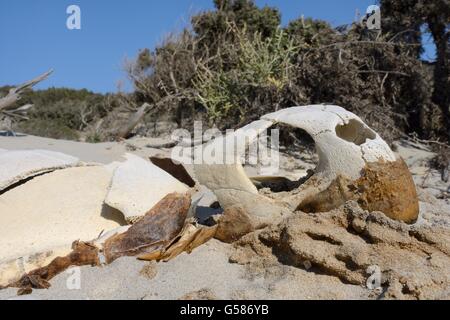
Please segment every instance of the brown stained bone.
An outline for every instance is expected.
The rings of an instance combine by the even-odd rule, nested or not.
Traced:
[[[159,261],[164,261],[166,262],[174,258],[183,252],[191,253],[195,248],[205,243],[214,237],[218,226],[206,227],[208,226],[197,226],[189,222],[187,222],[185,226],[177,238],[166,248],[152,252],[143,254],[138,256],[138,259],[150,261],[154,260]]]
[[[192,240],[186,247],[185,251],[189,253],[193,251],[196,248],[205,243],[214,237],[217,230],[216,226],[209,227],[203,226],[202,225],[196,233]]]
[[[342,205],[348,200],[356,198],[356,194],[350,190],[349,186],[350,186],[351,181],[339,175],[335,180],[333,180],[326,190],[317,193],[307,198],[301,203],[297,209],[298,210],[309,213],[327,212],[336,208]],[[311,180],[311,181],[305,182],[312,185],[315,182]]]
[[[371,212],[376,211],[382,212],[392,219],[412,223],[417,220],[419,212],[419,203],[413,179],[404,161],[400,159],[394,162],[382,162],[368,163],[364,169],[360,178],[353,182],[340,176],[332,182],[327,189],[308,198],[303,201],[297,209],[304,212],[326,212],[339,207],[349,200],[356,200],[362,208]]]
[[[120,257],[125,256],[134,256],[157,251],[167,247],[179,234],[183,228],[190,207],[191,199],[189,194],[181,194],[173,193],[168,195],[164,198],[156,205],[141,219],[129,228],[127,232],[113,236],[106,241],[104,245],[104,254],[106,258],[106,262],[110,263]]]
[[[195,186],[195,182],[182,164],[175,164],[171,158],[150,157],[151,162],[177,179],[191,188]]]
[[[230,243],[234,242],[238,240],[243,236],[255,230],[255,229],[250,216],[241,206],[237,206],[226,208],[223,215],[221,215],[218,221],[216,235],[215,233],[215,238],[221,241],[226,243]]]
[[[361,178],[355,184],[358,189],[360,196],[358,201],[362,208],[372,212],[375,211],[380,211],[386,214],[390,218],[403,221],[407,223],[412,223],[417,220],[419,213],[419,203],[417,193],[413,179],[405,162],[401,158],[395,162],[387,163],[381,162],[371,163],[367,165]]]
[[[155,206],[140,220],[132,226],[124,233],[115,235],[107,239],[103,246],[103,253],[108,264],[123,256],[136,256],[142,260],[156,260],[169,261],[183,252],[190,252],[199,246],[213,238],[216,232],[217,226],[209,227],[196,225],[186,219],[191,203],[190,194],[181,194],[173,193],[168,195]],[[18,295],[30,294],[33,288],[42,289],[50,287],[49,280],[71,266],[100,265],[99,248],[91,243],[77,241],[72,244],[73,251],[65,257],[57,257],[47,266],[32,271],[25,275],[18,281],[8,286],[20,288]]]
[[[32,271],[25,275],[18,281],[10,285],[10,287],[15,287],[20,288],[18,294],[27,294],[31,293],[32,288],[39,289],[45,289],[50,287],[49,281],[58,274],[73,266],[80,266],[89,265],[98,266],[100,263],[98,255],[99,251],[97,247],[89,243],[75,241],[72,245],[72,252],[66,256],[55,258],[49,265]]]

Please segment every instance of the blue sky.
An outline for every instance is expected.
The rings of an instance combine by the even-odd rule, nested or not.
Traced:
[[[189,16],[200,11],[213,8],[212,0],[67,0],[0,0],[0,85],[21,83],[50,69],[54,69],[54,74],[36,88],[58,87],[85,88],[97,92],[115,92],[119,81],[127,87],[127,82],[122,66],[125,59],[135,57],[140,48],[152,48],[159,43],[165,34],[175,30],[179,30],[189,22]],[[325,20],[335,26],[353,22],[356,10],[363,11],[376,0],[347,0],[343,1],[327,0],[256,0],[259,6],[268,5],[278,7],[282,13],[283,24],[302,15]],[[68,30],[66,26],[67,15],[66,8],[73,3],[81,8],[81,30]],[[433,50],[429,45],[425,57],[434,58]]]

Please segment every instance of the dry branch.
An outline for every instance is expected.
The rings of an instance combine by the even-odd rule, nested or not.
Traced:
[[[142,119],[144,116],[146,112],[148,107],[150,107],[149,103],[144,103],[135,113],[129,120],[125,126],[117,132],[119,132],[116,139],[122,139],[126,138]]]
[[[44,80],[54,71],[52,70],[49,71],[17,87],[10,89],[9,93],[4,97],[0,99],[0,111],[5,110],[6,110],[12,107],[16,101],[20,100],[20,95],[23,91],[32,87]]]

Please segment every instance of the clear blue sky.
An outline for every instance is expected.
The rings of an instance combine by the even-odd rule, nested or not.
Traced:
[[[97,92],[116,92],[117,83],[121,81],[126,84],[126,77],[122,69],[124,58],[134,58],[140,48],[153,48],[168,32],[179,30],[189,22],[189,16],[200,11],[213,8],[212,0],[35,0],[0,0],[0,86],[8,84],[18,84],[53,68],[54,74],[36,88],[58,87],[85,88]],[[302,15],[329,21],[334,27],[354,21],[356,9],[362,12],[376,0],[256,0],[259,6],[268,5],[277,7],[282,11],[283,24]],[[81,30],[67,30],[66,25],[67,16],[66,9],[71,3],[81,7]],[[426,54],[432,59],[434,51],[429,47]]]

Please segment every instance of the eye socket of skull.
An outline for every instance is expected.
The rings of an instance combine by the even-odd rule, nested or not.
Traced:
[[[351,119],[347,124],[341,125],[336,126],[336,133],[338,137],[344,140],[355,144],[359,146],[365,143],[368,139],[372,140],[376,139],[376,135],[374,131],[367,127],[359,121],[355,119]]]

